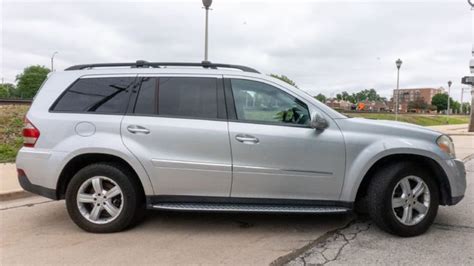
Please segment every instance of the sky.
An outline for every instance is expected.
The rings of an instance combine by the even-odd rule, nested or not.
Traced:
[[[461,77],[469,74],[469,62],[473,48],[473,34],[474,14],[465,0],[373,1],[250,1],[214,0],[209,15],[209,60],[213,62],[247,65],[266,74],[283,74],[295,81],[298,86],[314,95],[322,93],[328,96],[334,96],[342,91],[356,92],[363,89],[374,88],[383,96],[390,97],[396,85],[396,58],[403,60],[400,72],[400,88],[427,87],[447,87],[447,81],[452,80],[451,96],[459,100],[461,93]],[[78,0],[44,1],[0,0],[1,6],[0,73],[5,82],[15,83],[15,76],[28,66],[38,64],[50,67],[50,56],[57,51],[54,62],[56,71],[75,64],[107,62],[133,62],[139,59],[154,61],[201,62],[204,55],[204,11],[201,0],[175,1],[142,1]],[[466,92],[464,98],[470,98]]]

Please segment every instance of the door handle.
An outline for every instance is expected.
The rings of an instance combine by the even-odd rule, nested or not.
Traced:
[[[253,136],[245,134],[239,134],[235,136],[235,139],[240,142],[246,144],[257,144],[259,141],[259,139]]]
[[[135,134],[139,133],[144,134],[149,134],[150,132],[150,130],[144,127],[136,125],[129,125],[127,128],[127,130],[131,133]]]

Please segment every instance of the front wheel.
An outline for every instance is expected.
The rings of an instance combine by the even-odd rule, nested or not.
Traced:
[[[438,185],[428,171],[424,170],[413,163],[399,163],[386,166],[375,173],[369,186],[368,195],[368,210],[371,217],[380,228],[390,233],[406,237],[419,235],[425,232],[432,224],[436,216],[439,203],[439,193]]]
[[[121,231],[134,223],[141,214],[143,210],[143,205],[141,192],[133,180],[132,174],[126,169],[117,164],[101,163],[88,165],[76,173],[68,185],[66,192],[66,204],[68,212],[72,220],[81,228],[89,232],[102,233],[107,233]]]

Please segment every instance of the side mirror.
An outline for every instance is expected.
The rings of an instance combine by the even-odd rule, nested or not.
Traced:
[[[323,117],[317,113],[313,113],[310,125],[311,127],[317,130],[322,130],[326,129],[329,125],[327,120]]]

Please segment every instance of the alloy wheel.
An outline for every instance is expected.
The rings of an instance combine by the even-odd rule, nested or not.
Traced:
[[[89,221],[96,224],[103,224],[108,223],[116,219],[120,214],[124,205],[124,200],[123,193],[119,185],[110,178],[103,176],[95,176],[86,180],[80,187],[77,193],[76,201],[81,215]]]
[[[415,225],[422,221],[427,215],[430,205],[430,192],[427,184],[418,176],[411,175],[403,178],[397,183],[392,193],[391,203],[393,212],[398,221],[404,225],[411,226]]]

